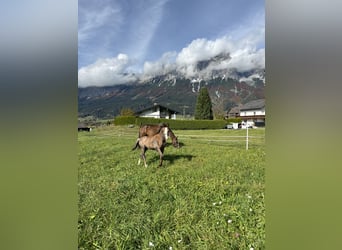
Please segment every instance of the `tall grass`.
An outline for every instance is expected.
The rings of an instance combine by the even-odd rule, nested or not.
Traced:
[[[158,168],[158,154],[154,151],[146,151],[148,168],[136,165],[141,151],[131,151],[137,136],[137,128],[115,127],[111,126],[89,132],[79,132],[79,249],[233,249],[265,249],[265,235],[264,176],[265,158],[264,129],[250,130],[249,135],[258,137],[250,139],[250,146],[247,152],[242,137],[246,131],[220,130],[188,131],[174,130],[182,146],[179,150],[170,146],[166,147],[163,167]]]

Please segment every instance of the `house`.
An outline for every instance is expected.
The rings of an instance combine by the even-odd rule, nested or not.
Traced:
[[[89,132],[93,129],[91,127],[87,126],[83,123],[79,123],[78,126],[78,131],[85,131]]]
[[[251,122],[252,123],[253,122],[255,126],[259,127],[261,126],[265,126],[265,99],[257,99],[259,100],[254,100],[247,103],[243,105],[240,109],[240,113],[239,117],[244,121],[247,123]]]
[[[142,117],[157,118],[176,119],[176,114],[179,114],[180,112],[173,110],[169,108],[156,103],[152,106],[136,112],[135,114],[138,116]]]
[[[242,105],[240,105],[235,107],[234,107],[230,109],[227,113],[225,117],[227,119],[232,118],[236,118],[240,116],[240,109]]]
[[[227,113],[226,118],[241,118],[242,122],[240,127],[249,126],[254,126],[261,127],[265,126],[265,99],[257,99],[259,100],[254,100],[247,103],[243,105],[241,105],[234,107],[230,110]]]

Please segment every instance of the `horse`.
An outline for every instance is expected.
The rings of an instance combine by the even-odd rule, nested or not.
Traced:
[[[148,124],[142,125],[142,123],[139,129],[139,131],[138,138],[139,138],[143,136],[152,136],[159,133],[161,128],[166,127],[168,127],[168,124],[164,123],[161,123],[157,124]]]
[[[162,128],[167,127],[169,132],[168,131],[168,136],[170,137],[172,141],[172,145],[176,148],[179,148],[178,138],[177,138],[169,127],[170,126],[166,123],[160,123],[158,124],[149,124],[141,125],[139,129],[138,139],[139,138],[141,138],[143,136],[152,136],[159,133]]]
[[[135,147],[131,149],[134,150],[138,147],[141,149],[141,154],[138,163],[139,166],[140,164],[141,158],[142,160],[143,158],[145,167],[147,167],[145,154],[148,149],[155,150],[159,153],[160,157],[159,167],[160,166],[162,166],[164,149],[166,145],[166,141],[168,138],[169,128],[167,127],[162,127],[158,133],[152,136],[143,136],[137,139]]]

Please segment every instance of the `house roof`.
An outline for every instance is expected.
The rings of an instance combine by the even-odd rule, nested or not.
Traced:
[[[139,110],[134,113],[139,114],[140,114],[144,112],[152,109],[156,107],[160,107],[160,109],[167,110],[173,113],[177,113],[176,114],[180,113],[180,112],[173,109],[171,109],[165,106],[159,104],[155,104],[155,105],[150,106],[146,108]]]
[[[259,100],[254,100],[247,103],[243,105],[240,109],[240,111],[246,110],[261,109],[265,107],[265,99],[257,99]]]
[[[83,128],[90,127],[85,124],[86,123],[79,122],[78,124],[78,128]]]
[[[228,111],[228,114],[235,114],[240,112],[241,105],[237,106],[236,106],[232,108]]]

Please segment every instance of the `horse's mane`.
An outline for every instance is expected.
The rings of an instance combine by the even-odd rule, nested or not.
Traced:
[[[170,135],[171,138],[175,138],[176,137],[172,130],[170,130],[172,129],[168,127],[168,131]]]

